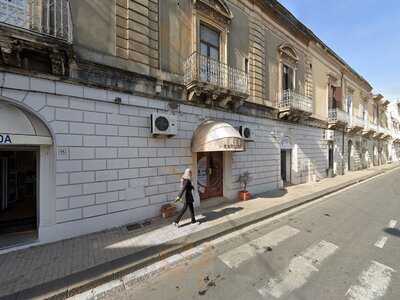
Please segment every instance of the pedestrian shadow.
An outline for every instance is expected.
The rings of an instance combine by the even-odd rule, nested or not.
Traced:
[[[242,207],[226,207],[228,208],[224,208],[218,211],[214,211],[204,212],[202,214],[203,217],[198,220],[201,223],[208,221],[212,221],[228,215],[233,214],[243,209]]]
[[[384,231],[385,232],[391,235],[398,237],[400,237],[400,230],[396,228],[385,228]]]

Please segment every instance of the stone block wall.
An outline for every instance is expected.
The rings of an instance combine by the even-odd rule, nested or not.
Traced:
[[[48,218],[54,220],[54,225],[57,230],[56,239],[87,233],[142,220],[159,215],[161,205],[174,200],[180,188],[180,177],[186,167],[193,165],[194,156],[191,150],[191,141],[194,131],[203,120],[211,118],[225,121],[236,127],[242,125],[252,128],[254,142],[248,142],[246,152],[231,154],[231,173],[229,177],[230,186],[224,187],[226,194],[235,198],[240,188],[237,178],[242,172],[249,171],[252,179],[249,185],[249,191],[255,194],[278,188],[280,180],[280,140],[275,137],[290,133],[293,144],[293,183],[299,183],[313,180],[313,174],[320,178],[324,177],[327,156],[326,145],[322,140],[322,130],[307,126],[292,124],[270,119],[253,117],[182,104],[176,114],[178,118],[178,134],[172,138],[152,138],[150,127],[150,115],[157,112],[170,113],[166,101],[152,99],[121,93],[56,81],[45,80],[8,73],[0,73],[1,93],[0,101],[10,101],[26,107],[33,111],[44,120],[54,135],[55,173],[54,183],[55,187],[54,203],[55,209]],[[116,97],[120,97],[122,101],[121,105],[113,103]]]
[[[158,0],[116,0],[116,23],[117,27],[116,32],[116,55],[121,58],[128,59],[136,63],[143,65],[144,68],[150,68],[159,69],[159,55],[158,32],[159,34]]]

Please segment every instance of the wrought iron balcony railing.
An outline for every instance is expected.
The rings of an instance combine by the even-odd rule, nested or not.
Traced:
[[[379,133],[383,134],[384,136],[389,137],[392,135],[391,131],[389,129],[382,126],[379,126],[378,131],[379,129]]]
[[[222,88],[241,94],[249,95],[248,76],[246,72],[233,68],[221,62],[195,52],[187,60],[184,64],[184,80],[187,87],[199,83],[207,84]]]
[[[336,108],[332,108],[328,110],[328,122],[331,123],[337,123],[339,122],[344,123],[348,123],[349,121],[349,114],[344,111],[340,109]]]
[[[362,130],[365,126],[365,123],[363,119],[357,116],[352,116],[351,120],[350,121],[350,126],[353,128],[362,128]]]
[[[14,27],[21,28],[63,40],[68,42],[72,42],[72,25],[70,7],[70,0],[28,0],[8,1],[0,0],[0,22]]]
[[[291,90],[285,90],[282,95],[282,97],[280,100],[278,104],[278,108],[281,110],[290,109],[294,109],[298,110],[312,114],[313,112],[313,102],[312,98],[299,94]]]
[[[376,133],[378,133],[378,128],[377,124],[373,123],[374,122],[369,122],[369,126],[368,127],[373,131]]]

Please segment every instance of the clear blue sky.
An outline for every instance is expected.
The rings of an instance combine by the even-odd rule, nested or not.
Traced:
[[[381,93],[390,100],[400,99],[400,0],[278,0],[321,39],[359,73],[370,82],[376,92]]]

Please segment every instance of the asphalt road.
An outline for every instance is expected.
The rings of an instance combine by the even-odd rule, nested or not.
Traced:
[[[307,300],[350,299],[359,300],[382,299],[400,300],[400,170],[396,170],[331,196],[278,218],[260,227],[253,227],[239,235],[233,236],[195,258],[127,290],[107,297],[107,299],[232,299],[276,299]]]

